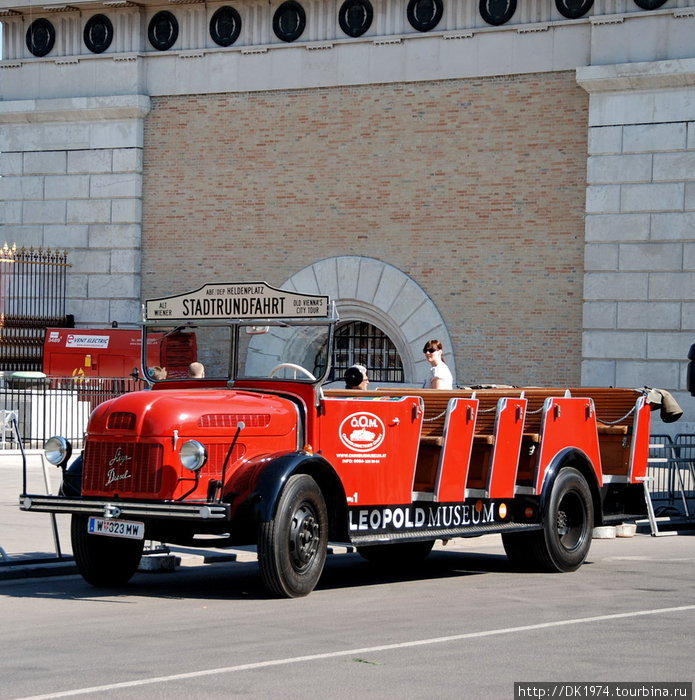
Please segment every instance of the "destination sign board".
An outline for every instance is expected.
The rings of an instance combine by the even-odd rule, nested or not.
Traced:
[[[179,321],[194,320],[252,319],[301,318],[327,318],[329,314],[329,300],[327,296],[302,294],[275,288],[264,282],[208,284],[194,291],[170,297],[147,300],[145,304],[145,321],[166,320],[175,320]]]

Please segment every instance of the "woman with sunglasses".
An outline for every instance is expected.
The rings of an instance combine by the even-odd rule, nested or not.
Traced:
[[[423,351],[427,360],[430,365],[430,369],[426,378],[423,384],[423,388],[443,389],[448,390],[453,389],[453,377],[448,367],[443,359],[443,347],[441,342],[436,339],[426,341]]]

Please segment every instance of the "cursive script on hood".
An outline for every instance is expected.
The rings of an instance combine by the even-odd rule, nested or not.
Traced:
[[[116,451],[114,455],[108,463],[109,467],[106,477],[106,487],[113,483],[130,478],[130,472],[127,468],[123,473],[117,473],[117,469],[123,466],[128,461],[132,460],[132,457],[122,453],[120,446]]]

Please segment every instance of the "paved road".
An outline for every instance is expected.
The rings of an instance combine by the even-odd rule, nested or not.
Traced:
[[[508,566],[497,537],[490,536],[437,548],[417,575],[379,575],[355,553],[331,555],[320,587],[304,600],[270,600],[261,589],[254,561],[206,565],[189,556],[175,573],[138,573],[126,592],[93,589],[76,576],[0,582],[0,698],[32,697],[179,698],[201,697],[298,698],[513,698],[513,681],[693,681],[693,633],[695,621],[695,538],[689,536],[654,538],[639,535],[630,539],[594,540],[589,562],[573,575],[518,574]]]
[[[689,536],[654,538],[639,535],[630,539],[594,540],[588,564],[572,575],[521,574],[509,567],[496,535],[438,546],[418,572],[407,575],[377,573],[355,553],[330,555],[319,589],[303,600],[270,600],[261,587],[254,555],[239,550],[237,562],[207,564],[197,552],[179,552],[183,564],[173,573],[138,573],[126,591],[96,590],[76,576],[0,580],[0,698],[44,697],[169,698],[211,697],[290,698],[513,698],[513,681],[693,681],[692,643],[695,626],[695,537]],[[0,470],[0,545],[14,556],[43,557],[54,548],[49,515],[21,513],[16,506],[22,474],[4,465]],[[30,491],[43,488],[42,471],[35,467],[30,470]],[[66,533],[68,518],[58,518],[64,553],[71,551]]]

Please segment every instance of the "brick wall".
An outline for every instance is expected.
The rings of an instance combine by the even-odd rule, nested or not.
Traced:
[[[145,298],[186,290],[210,280],[263,279],[277,285],[311,262],[338,255],[365,255],[387,261],[412,277],[434,301],[449,328],[456,355],[459,382],[561,383],[578,384],[580,376],[588,95],[576,85],[573,71],[496,78],[255,93],[154,98],[145,126],[143,220],[143,294]]]

